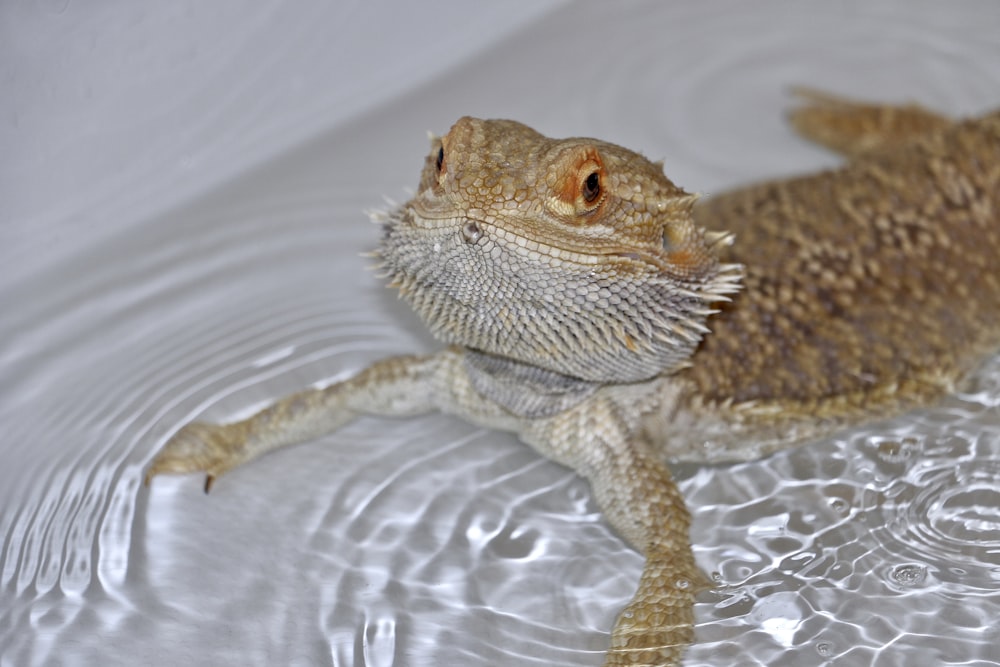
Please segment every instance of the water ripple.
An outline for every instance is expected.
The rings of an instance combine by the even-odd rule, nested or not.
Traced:
[[[870,528],[884,551],[895,559],[910,559],[941,581],[960,584],[963,588],[994,592],[1000,587],[1000,462],[995,453],[992,459],[971,458],[958,461],[947,459],[921,461],[905,476],[868,487],[863,495],[861,509],[863,519]],[[895,566],[892,571],[898,575],[898,566],[913,571],[913,564]]]
[[[993,25],[969,12],[914,0],[904,10],[884,1],[842,6],[725,0],[715,3],[568,3],[477,60],[454,64],[432,85],[236,178],[155,218],[117,219],[97,231],[67,215],[67,226],[45,230],[62,248],[0,286],[2,470],[0,497],[0,664],[127,664],[142,656],[151,663],[599,665],[611,622],[637,582],[642,559],[609,531],[582,480],[514,442],[445,418],[363,421],[309,446],[286,451],[230,475],[206,498],[195,478],[159,478],[148,492],[141,484],[142,467],[171,433],[190,418],[233,419],[302,386],[327,384],[389,354],[428,349],[428,338],[356,257],[378,239],[360,211],[415,180],[425,128],[437,129],[461,113],[511,116],[615,140],[661,158],[675,181],[699,191],[831,163],[832,158],[794,138],[781,121],[789,85],[806,83],[855,94],[917,99],[953,112],[971,112],[995,103],[1000,79]],[[907,664],[931,650],[940,665],[999,661],[1000,571],[1000,360],[993,360],[952,402],[748,465],[678,471],[696,520],[692,532],[699,561],[721,585],[697,604],[699,642],[688,656],[691,665]],[[107,188],[136,201],[152,190],[127,174]],[[259,108],[233,87],[231,107]],[[225,123],[224,139],[258,118]],[[302,24],[301,35],[329,29]]]

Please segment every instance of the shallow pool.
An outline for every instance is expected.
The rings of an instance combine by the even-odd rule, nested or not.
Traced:
[[[19,31],[0,67],[15,95],[0,103],[5,151],[0,188],[0,665],[104,664],[397,665],[598,665],[615,615],[634,591],[642,560],[607,528],[583,481],[508,437],[436,415],[403,421],[366,419],[312,444],[281,452],[220,479],[208,497],[195,477],[157,478],[150,490],[141,486],[143,468],[169,435],[192,417],[230,421],[304,386],[342,379],[376,358],[436,348],[404,306],[364,266],[379,233],[363,213],[415,187],[429,129],[443,133],[460,114],[517,118],[552,136],[595,135],[664,159],[668,175],[687,189],[711,193],[739,183],[834,165],[835,158],[796,139],[781,121],[791,84],[806,84],[864,97],[923,103],[959,115],[1000,106],[1000,8],[993,2],[741,3],[554,3],[514,17],[495,9],[460,20],[460,3],[409,14],[356,6],[336,10],[306,3],[252,15],[234,6],[205,15],[199,3],[97,16],[80,4],[53,2],[6,7],[0,24]],[[690,665],[990,665],[1000,659],[1000,364],[993,360],[957,395],[936,406],[751,463],[721,467],[677,467],[694,519],[692,538],[699,564],[719,582],[696,606],[698,642],[687,654]],[[45,57],[46,42],[73,35],[80,59]],[[111,56],[120,50],[157,69],[151,78]]]

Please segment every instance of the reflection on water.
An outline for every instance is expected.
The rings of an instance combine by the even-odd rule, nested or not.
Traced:
[[[438,417],[402,421],[365,420],[311,445],[277,454],[221,480],[207,498],[194,478],[164,478],[143,489],[142,468],[170,433],[194,416],[227,421],[302,386],[340,379],[376,358],[433,345],[356,256],[374,245],[377,232],[360,213],[416,179],[424,148],[400,114],[434,119],[438,131],[460,113],[517,116],[552,134],[597,134],[667,159],[667,170],[683,185],[702,190],[829,162],[780,128],[786,86],[802,82],[872,96],[887,90],[955,111],[992,106],[1000,62],[988,21],[918,2],[895,14],[878,2],[867,16],[772,3],[705,8],[635,3],[612,11],[599,3],[570,5],[430,87],[255,170],[216,191],[69,256],[35,266],[3,283],[0,508],[0,664],[130,664],[139,655],[149,664],[598,664],[613,617],[634,588],[642,560],[606,529],[583,481],[504,436]],[[689,653],[689,664],[840,665],[976,664],[1000,659],[1000,363],[994,361],[960,394],[935,407],[756,462],[727,467],[678,469],[695,518],[693,537],[699,561],[720,583],[697,605],[699,643]],[[554,57],[552,47],[581,48],[601,43],[597,59]],[[521,88],[539,93],[513,100],[496,89],[514,73]],[[86,237],[87,230],[69,227],[58,233]]]
[[[749,646],[760,646],[761,664],[815,664],[827,659],[834,664],[882,664],[891,644],[890,664],[905,664],[928,647],[928,637],[936,637],[934,664],[958,664],[971,658],[998,659],[996,619],[1000,597],[1000,426],[995,408],[954,397],[941,406],[850,432],[841,438],[774,456],[761,471],[760,462],[740,465],[737,470],[699,470],[687,481],[697,487],[689,496],[696,513],[695,533],[706,535],[696,546],[701,562],[716,562],[723,587],[714,593],[716,603],[700,630],[706,640],[690,651],[691,664],[718,664],[718,655],[742,656]],[[979,377],[994,382],[999,364],[992,362]],[[721,485],[732,485],[722,494],[717,490]]]

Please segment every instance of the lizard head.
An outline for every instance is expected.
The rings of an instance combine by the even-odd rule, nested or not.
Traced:
[[[707,329],[705,322],[716,304],[738,288],[739,266],[720,264],[715,247],[729,237],[707,232],[695,225],[690,212],[696,199],[665,178],[661,166],[619,146],[590,139],[550,139],[517,122],[480,119],[461,118],[444,137],[433,139],[414,198],[382,216],[384,232],[378,255],[387,276],[439,339],[593,382],[618,383],[642,380],[683,367]]]

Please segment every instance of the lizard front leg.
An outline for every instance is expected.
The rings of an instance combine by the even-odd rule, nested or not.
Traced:
[[[600,506],[614,528],[647,558],[637,593],[616,622],[605,665],[676,665],[693,636],[693,599],[705,581],[694,562],[688,538],[689,514],[667,467],[639,434],[640,411],[634,408],[650,390],[644,387],[634,396],[629,388],[606,386],[573,407],[552,416],[537,418],[515,415],[475,389],[465,359],[468,352],[451,350],[429,357],[399,357],[377,362],[351,379],[325,388],[293,394],[243,421],[222,425],[192,423],[176,433],[156,456],[147,473],[147,480],[160,473],[206,472],[206,491],[218,475],[276,449],[309,440],[342,426],[360,414],[404,416],[440,409],[480,424],[516,431],[540,452],[576,470],[590,482]]]
[[[553,418],[523,437],[543,453],[574,468],[589,481],[604,515],[616,530],[647,558],[637,592],[618,618],[611,635],[611,647],[606,657],[605,666],[629,665],[664,666],[679,664],[684,651],[693,639],[693,605],[695,595],[709,583],[695,563],[689,540],[690,514],[668,468],[640,433],[640,429],[625,415],[631,412],[606,396],[618,388],[609,387],[601,394],[577,407]]]
[[[149,467],[145,479],[147,485],[155,475],[167,473],[177,474],[201,472],[206,473],[205,492],[209,491],[214,481],[219,475],[276,449],[310,440],[335,430],[362,414],[390,416],[409,416],[432,411],[438,407],[433,387],[439,384],[433,381],[453,359],[454,353],[448,351],[432,356],[401,356],[378,361],[351,378],[322,389],[307,390],[288,396],[244,420],[223,425],[195,422],[184,426],[160,450]]]

